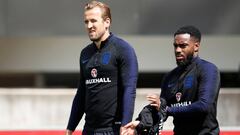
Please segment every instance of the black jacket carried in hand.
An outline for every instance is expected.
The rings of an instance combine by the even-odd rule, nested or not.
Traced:
[[[166,107],[166,103],[165,101],[161,99],[161,104],[160,111],[159,111],[153,106],[149,105],[145,106],[139,114],[137,119],[135,119],[140,121],[140,122],[136,128],[137,132],[137,135],[158,135],[160,130],[162,130],[163,122],[166,118],[166,113],[165,111]]]

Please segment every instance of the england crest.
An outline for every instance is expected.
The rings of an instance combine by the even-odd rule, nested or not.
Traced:
[[[93,68],[91,71],[91,76],[94,78],[98,77],[97,76],[97,69]]]
[[[178,103],[181,99],[182,95],[182,93],[181,92],[177,92],[176,95],[176,99]]]

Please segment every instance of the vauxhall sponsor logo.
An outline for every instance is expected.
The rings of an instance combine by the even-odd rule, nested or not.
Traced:
[[[86,82],[86,86],[88,84],[103,83],[107,83],[111,82],[110,78],[106,77],[108,78],[97,78],[97,73],[98,75],[97,70],[98,69],[93,68],[91,71],[91,76],[95,79],[90,79],[86,80],[85,84]]]
[[[187,106],[191,105],[191,101],[186,101],[184,102],[180,102],[173,104],[171,104],[171,107],[180,107]]]
[[[180,102],[182,97],[182,93],[181,92],[177,92],[175,96],[176,98],[177,103],[173,104],[171,104],[171,107],[180,107],[187,106],[191,104],[191,101],[188,101]]]
[[[97,79],[92,79],[86,80],[86,84],[90,84],[101,83],[108,83],[112,81],[108,78],[95,78]]]

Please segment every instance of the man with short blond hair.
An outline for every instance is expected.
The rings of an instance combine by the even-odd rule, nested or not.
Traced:
[[[66,132],[66,135],[71,135],[81,119],[84,113],[86,114],[84,128],[82,134],[85,135],[118,135],[125,130],[124,125],[131,121],[133,113],[136,94],[136,88],[138,73],[138,65],[136,55],[134,49],[125,41],[119,38],[110,32],[111,16],[110,9],[106,4],[96,1],[91,1],[90,3],[86,4],[84,14],[84,22],[89,38],[93,42],[81,51],[80,60],[80,77],[78,89],[72,104],[72,108]]]

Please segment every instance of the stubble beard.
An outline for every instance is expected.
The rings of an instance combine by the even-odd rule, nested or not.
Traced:
[[[96,42],[100,40],[100,37],[97,35],[90,35],[89,33],[89,39],[94,42]]]
[[[101,41],[101,40],[105,33],[103,32],[99,33],[96,33],[91,36],[91,34],[89,34],[89,39],[94,42],[98,42]]]
[[[189,64],[189,62],[190,64],[193,58],[193,54],[194,56],[193,52],[192,54],[188,55],[186,59],[182,61],[176,61],[177,65],[180,66],[185,66]]]

